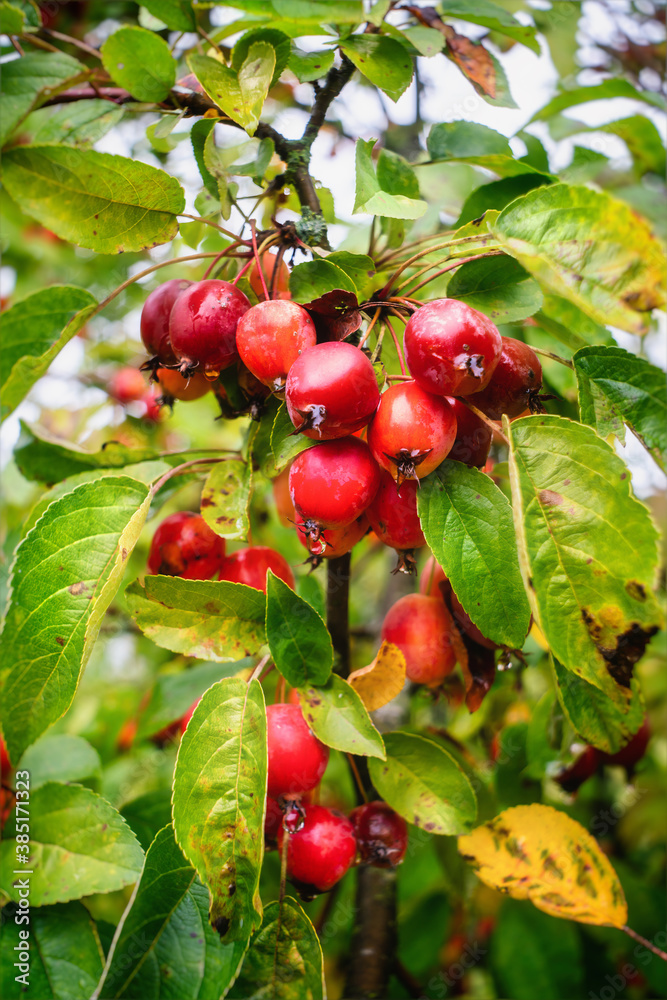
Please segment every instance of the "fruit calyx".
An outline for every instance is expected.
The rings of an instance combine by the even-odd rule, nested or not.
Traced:
[[[392,576],[401,573],[417,576],[417,563],[414,549],[397,550],[397,563],[395,567],[392,571]]]
[[[397,467],[396,483],[399,490],[403,482],[408,479],[416,480],[419,485],[419,479],[416,470],[434,449],[428,449],[422,452],[414,450],[400,449],[394,456],[384,452],[385,457]]]
[[[321,437],[321,427],[327,416],[327,408],[323,405],[315,404],[311,404],[303,410],[297,409],[295,412],[302,418],[303,422],[301,426],[292,432],[292,437],[308,430],[316,430]]]

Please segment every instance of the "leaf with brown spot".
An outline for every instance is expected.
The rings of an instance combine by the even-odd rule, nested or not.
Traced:
[[[373,662],[367,666],[354,671],[349,675],[348,682],[360,697],[368,711],[374,711],[391,701],[400,693],[404,686],[406,673],[405,657],[398,647],[385,641],[381,646]]]
[[[627,922],[627,907],[621,885],[613,868],[595,840],[580,824],[559,810],[539,803],[507,809],[490,821],[458,839],[459,850],[465,860],[471,863],[480,879],[487,885],[505,892],[518,899],[529,899],[539,909],[554,916],[590,924],[622,928]]]
[[[253,937],[238,980],[227,995],[232,1000],[288,1000],[326,1000],[322,949],[316,932],[309,918],[297,902],[288,896],[280,902],[269,903],[264,912],[262,927]]]
[[[146,577],[143,586],[137,581],[130,585],[125,592],[129,610],[141,630],[158,645],[184,655],[223,662],[236,660],[257,653],[265,641],[264,619],[265,615],[265,597],[262,592],[247,586],[227,581],[199,581],[159,575]]]
[[[537,415],[505,423],[510,443],[510,471],[514,517],[522,570],[535,620],[560,664],[607,695],[625,715],[630,709],[632,669],[664,618],[653,592],[658,561],[657,534],[647,509],[632,495],[626,468],[614,449],[590,428],[559,416]],[[554,503],[554,494],[563,502]]]
[[[441,835],[459,834],[469,830],[477,817],[477,800],[470,781],[453,757],[447,751],[432,740],[405,732],[385,733],[386,764],[371,758],[369,765],[371,780],[382,798],[397,812],[413,824],[425,828],[428,822],[431,832]]]
[[[310,727],[322,742],[336,750],[385,760],[385,749],[382,737],[374,725],[361,699],[349,683],[333,673],[325,685],[316,687],[300,687],[297,691],[303,715]]]
[[[173,821],[177,842],[211,893],[210,922],[228,942],[246,940],[261,921],[262,906],[259,894],[259,877],[263,856],[267,769],[266,719],[263,691],[257,679],[247,683],[230,677],[214,684],[202,697],[183,736],[176,763],[173,796]]]
[[[226,539],[247,539],[249,530],[249,509],[253,480],[252,463],[230,458],[214,465],[205,482],[201,499],[201,514],[208,525],[215,533]]]

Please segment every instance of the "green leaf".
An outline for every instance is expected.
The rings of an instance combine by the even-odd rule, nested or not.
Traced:
[[[245,128],[249,135],[254,134],[270,84],[275,65],[275,51],[269,44],[257,42],[250,46],[249,53],[238,74],[232,69],[210,57],[193,54],[188,57],[188,65],[203,87],[208,96],[235,122]]]
[[[49,781],[72,782],[83,782],[87,779],[98,779],[101,775],[101,761],[98,753],[93,746],[80,736],[65,734],[56,734],[41,737],[25,751],[16,769],[30,772],[30,788],[34,789]]]
[[[22,475],[28,480],[49,483],[57,482],[67,477],[99,469],[120,469],[134,464],[149,463],[156,458],[156,452],[150,449],[133,449],[115,442],[109,442],[109,446],[97,452],[89,452],[77,446],[72,446],[61,439],[53,437],[44,429],[20,421],[21,433],[15,451],[15,461]]]
[[[366,141],[359,139],[356,144],[355,162],[356,166],[356,180],[354,213],[360,212],[392,218],[405,219],[418,219],[426,212],[427,203],[411,196],[407,197],[403,194],[394,194],[384,189],[377,174],[373,166],[372,153],[376,140],[372,139]]]
[[[540,54],[540,46],[536,37],[536,27],[523,25],[513,17],[511,13],[489,0],[443,0],[439,5],[439,12],[444,15],[480,25],[511,38],[527,47],[536,53]]]
[[[25,24],[24,13],[19,7],[13,5],[5,0],[0,5],[0,33],[4,35],[18,35],[23,33]]]
[[[585,996],[583,942],[575,925],[542,912],[526,901],[508,898],[504,900],[499,912],[497,927],[491,939],[490,965],[499,988],[498,995],[524,1000],[533,1000],[537,995],[543,1000],[560,1000],[564,997]]]
[[[190,0],[135,0],[139,4],[173,30],[191,32],[196,30],[196,18]]]
[[[640,101],[662,108],[664,99],[658,94],[645,89],[638,90],[629,82],[621,78],[611,78],[596,86],[584,87],[577,87],[571,90],[567,90],[553,98],[550,102],[533,115],[531,121],[545,121],[562,111],[568,108],[592,101],[601,100],[607,100],[617,97],[624,97]]]
[[[158,732],[166,726],[183,716],[196,700],[213,684],[222,679],[236,674],[245,669],[254,665],[254,661],[249,658],[223,665],[216,663],[201,663],[175,674],[168,674],[158,677],[147,707],[140,717],[136,736],[137,740],[144,739]]]
[[[266,638],[276,667],[292,687],[300,687],[309,684],[324,684],[330,676],[333,662],[333,648],[330,635],[321,617],[310,605],[270,570],[267,577],[266,608]]]
[[[173,828],[169,825],[159,831],[149,849],[135,898],[120,931],[110,965],[100,994],[101,998],[164,996],[178,996],[178,1000],[197,1000],[202,990],[214,986],[207,966],[216,963],[215,994],[205,992],[206,996],[221,996],[236,976],[245,948],[237,942],[223,945],[207,923],[208,894],[197,878],[195,870],[187,861],[175,842]],[[160,984],[158,993],[154,993],[156,980]]]
[[[311,21],[316,23],[341,24],[358,24],[364,20],[364,10],[362,0],[271,0],[271,6],[279,18],[284,18],[291,21]],[[254,1],[253,6],[257,7]]]
[[[491,228],[510,253],[549,290],[571,301],[598,322],[614,324],[634,334],[646,331],[646,312],[663,304],[666,268],[663,250],[647,224],[626,204],[604,193],[581,186],[554,184],[530,192],[504,209]]]
[[[51,108],[43,108],[33,112],[24,122],[23,131],[30,133],[32,146],[52,143],[79,146],[89,146],[100,139],[123,118],[125,112],[123,106],[117,106],[107,100],[96,99],[73,102],[57,109]]]
[[[373,260],[368,255],[352,253],[347,251],[336,251],[326,257],[327,263],[333,264],[342,270],[352,279],[360,302],[370,291],[371,281],[375,273],[375,266]]]
[[[431,160],[465,159],[492,155],[512,157],[512,152],[507,137],[484,125],[466,121],[456,121],[432,125],[427,140],[427,147]]]
[[[158,34],[135,25],[124,25],[107,38],[100,50],[104,67],[114,81],[127,90],[139,101],[154,103],[160,103],[166,99],[176,80],[176,62],[171,53],[168,45]]]
[[[292,460],[296,455],[310,445],[310,441],[301,434],[294,434],[294,427],[288,413],[285,403],[281,403],[280,407],[275,417],[270,439],[270,445],[274,459],[276,472],[282,471]]]
[[[328,746],[343,752],[379,758],[384,760],[386,756],[382,737],[374,725],[360,697],[349,683],[333,673],[326,684],[315,687],[304,685],[298,689],[298,696],[304,718],[317,737]]]
[[[85,80],[91,72],[77,60],[62,53],[29,53],[29,54],[3,64],[0,97],[3,109],[0,127],[0,145],[4,145],[7,139],[28,114],[32,110],[75,83]]]
[[[325,1000],[326,996],[321,945],[311,921],[296,901],[286,896],[281,903],[273,902],[266,906],[261,928],[253,937],[239,977],[227,996],[239,1000],[297,1000]]]
[[[480,258],[464,265],[453,274],[447,286],[447,297],[458,299],[489,316],[496,324],[514,322],[527,318],[539,310],[543,301],[542,291],[536,281],[511,257]]]
[[[31,906],[39,906],[68,901],[97,893],[116,891],[136,881],[143,866],[143,853],[135,836],[117,811],[105,799],[83,786],[49,782],[30,792],[29,812],[29,869],[34,873],[29,877]],[[19,888],[16,883],[21,877],[15,875],[17,848],[15,824],[20,826],[23,818],[17,811],[16,818],[8,821],[0,848],[0,889],[15,902],[19,901]]]
[[[22,210],[63,239],[85,248],[108,254],[147,249],[173,239],[178,230],[177,217],[185,208],[184,192],[178,181],[162,170],[136,160],[90,150],[45,145],[12,148],[3,155],[3,178],[7,191]]]
[[[622,706],[613,701],[597,687],[563,667],[552,655],[550,659],[554,674],[558,697],[564,712],[577,734],[588,743],[607,753],[613,754],[620,750],[642,725],[646,711],[638,679],[633,677],[629,700]]]
[[[270,87],[274,86],[288,63],[291,50],[291,40],[286,34],[271,28],[256,28],[247,32],[236,42],[232,51],[231,62],[232,68],[238,72],[245,61],[253,44],[259,42],[267,43],[273,49],[275,56],[275,66],[270,83]]]
[[[301,50],[292,42],[292,47],[288,62],[288,67],[302,83],[318,80],[325,76],[334,63],[335,51],[327,50],[311,52],[305,52]]]
[[[369,81],[380,89],[393,101],[397,101],[411,83],[414,70],[412,60],[401,43],[385,35],[371,34],[358,34],[349,36],[341,42],[341,49],[357,68]]]
[[[82,485],[53,503],[18,546],[10,580],[11,596],[4,622],[4,657],[0,679],[6,715],[2,724],[11,759],[19,759],[24,750],[69,708],[106,611],[121,582],[128,557],[142,529],[150,503],[149,489],[128,477],[112,477]]]
[[[292,299],[298,303],[309,303],[332,291],[341,290],[350,292],[357,296],[357,290],[353,281],[343,269],[325,259],[316,259],[297,265],[292,270],[290,274],[289,286]]]
[[[485,636],[499,644],[521,649],[529,626],[530,610],[520,574],[511,507],[505,496],[488,476],[461,463],[445,460],[434,473],[422,480],[417,496],[418,510],[425,537],[437,561],[443,568],[464,608]]]
[[[211,119],[199,119],[193,124],[190,134],[194,154],[201,177],[206,189],[217,200],[219,192],[217,179],[211,172],[205,162],[205,152],[206,144],[214,129],[215,121]]]
[[[377,161],[377,180],[382,190],[393,196],[404,196],[411,199],[421,199],[421,194],[418,179],[413,169],[401,155],[389,150],[381,149]]]
[[[21,945],[29,943],[18,935],[21,929],[26,931],[29,926],[19,924],[9,910],[5,911],[0,933],[0,992],[4,1000],[89,1000],[102,972],[104,958],[95,923],[85,906],[78,901],[41,908],[31,907],[29,931],[30,953],[28,987],[16,979],[23,971],[15,967]]]
[[[71,286],[53,286],[36,291],[3,313],[3,350],[0,356],[0,391],[2,395],[2,419],[12,412],[35,383],[42,377],[57,354],[82,327],[97,307],[97,301],[87,290]]]
[[[146,576],[143,587],[136,581],[125,592],[128,608],[140,629],[158,645],[182,654],[221,662],[234,661],[257,652],[265,642],[264,628],[265,598],[262,592],[246,586],[226,581],[198,581],[162,576]]]
[[[380,795],[391,807],[408,821],[430,833],[442,835],[455,835],[470,831],[477,815],[476,797],[469,780],[451,755],[436,743],[417,735],[401,732],[385,733],[386,762],[369,759],[369,771],[372,782]]]
[[[149,485],[169,470],[171,466],[166,461],[151,461],[117,469],[105,469],[91,470],[77,474],[63,480],[42,493],[23,524],[21,530],[21,540],[27,534],[53,501],[69,493],[81,484],[94,481],[112,476],[127,476],[145,484]],[[164,496],[161,492],[160,499]]]
[[[614,346],[614,341],[606,327],[599,324],[574,304],[561,297],[546,294],[542,308],[535,318],[537,323],[547,332],[573,351],[590,343]]]
[[[663,619],[652,592],[657,564],[657,533],[646,508],[631,495],[629,473],[612,448],[589,428],[559,416],[543,415],[519,419],[505,428],[510,441],[510,476],[521,569],[530,598],[533,614],[552,651],[562,665],[595,686],[622,707],[629,698],[632,667]]]
[[[666,166],[665,149],[661,134],[653,121],[644,115],[639,114],[598,126],[593,129],[619,136],[625,143],[641,174],[648,172],[664,177]]]
[[[215,464],[204,483],[201,499],[201,514],[210,528],[225,539],[247,539],[249,530],[249,508],[252,489],[253,473],[251,463],[233,459]]]
[[[599,346],[582,348],[573,357],[579,390],[579,402],[582,421],[595,428],[601,438],[614,434],[622,443],[625,439],[625,422],[629,426],[650,452],[662,469],[666,469],[667,447],[667,389],[664,372],[642,358],[620,348]]]
[[[419,25],[399,30],[385,22],[383,30],[401,42],[408,43],[407,47],[410,54],[432,57],[437,55],[442,51],[445,41],[444,35],[435,29]]]
[[[211,893],[210,923],[226,941],[246,941],[261,919],[262,906],[259,894],[259,879],[264,847],[264,818],[267,772],[266,718],[262,688],[257,679],[247,683],[234,679],[225,679],[214,685],[203,696],[192,717],[181,742],[174,775],[173,816],[176,840]]]
[[[456,223],[456,229],[480,217],[490,209],[501,210],[520,196],[537,187],[551,183],[550,178],[541,173],[523,173],[479,186],[468,197],[464,203],[459,218]]]

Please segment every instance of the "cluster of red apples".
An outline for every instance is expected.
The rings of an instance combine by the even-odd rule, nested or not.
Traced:
[[[350,341],[321,341],[309,312],[289,298],[286,265],[265,254],[261,266],[273,261],[270,283],[273,296],[253,305],[239,288],[225,280],[168,281],[149,295],[141,317],[142,339],[152,356],[147,365],[162,383],[167,377],[181,379],[187,388],[197,378],[210,387],[222,371],[235,365],[239,383],[249,395],[275,394],[284,401],[295,430],[313,441],[275,482],[274,493],[282,516],[295,524],[312,564],[347,554],[369,531],[398,553],[400,569],[415,571],[414,550],[426,544],[417,510],[418,483],[448,457],[479,468],[486,464],[493,433],[491,421],[506,413],[511,419],[539,405],[542,370],[535,353],[523,342],[502,336],[487,317],[456,299],[439,299],[414,310],[404,332],[405,358],[411,374],[390,379],[390,387],[380,393],[376,371],[367,353]],[[280,553],[255,545],[226,557],[224,544],[197,514],[176,514],[165,520],[155,533],[148,564],[149,571],[200,579],[220,578],[265,589],[268,568],[293,586],[292,572]],[[404,650],[409,680],[435,687],[452,671],[457,658],[451,641],[452,613],[468,635],[488,646],[451,591],[443,592],[441,570],[434,591],[429,583],[421,594],[400,599],[387,615],[382,636]],[[260,298],[260,273],[255,263],[249,280]]]
[[[274,704],[267,707],[268,774],[265,837],[267,845],[286,850],[286,871],[295,886],[306,899],[332,888],[356,861],[382,868],[394,867],[402,861],[407,847],[407,825],[403,819],[383,801],[368,802],[353,809],[348,817],[313,801],[313,795],[325,772],[329,758],[329,748],[317,739],[308,726],[298,704],[293,703],[291,694],[288,704]]]

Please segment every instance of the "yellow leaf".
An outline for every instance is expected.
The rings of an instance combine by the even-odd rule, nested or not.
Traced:
[[[577,822],[559,810],[539,803],[507,809],[489,822],[458,838],[458,848],[463,857],[472,864],[479,878],[486,884],[518,899],[529,899],[538,908],[554,916],[591,924],[623,928],[627,921],[627,906],[620,882],[610,863],[593,837]]]
[[[385,705],[400,693],[405,683],[406,668],[404,655],[398,647],[388,642],[383,642],[375,659],[370,665],[355,671],[349,675],[348,681],[360,697],[368,711],[373,711]]]

